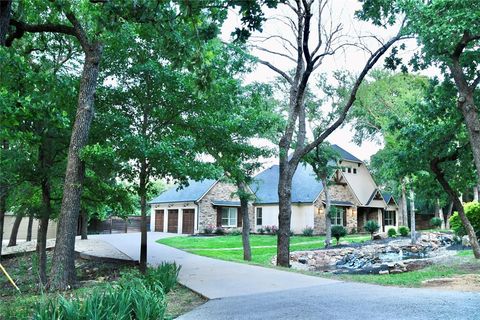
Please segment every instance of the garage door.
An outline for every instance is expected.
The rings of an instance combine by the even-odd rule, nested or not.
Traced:
[[[183,210],[183,214],[182,233],[185,234],[193,234],[194,232],[194,209],[185,209]]]
[[[155,210],[155,231],[164,232],[164,210]]]
[[[171,209],[173,210],[168,210],[168,227],[167,229],[169,233],[177,233],[178,231],[178,209]]]

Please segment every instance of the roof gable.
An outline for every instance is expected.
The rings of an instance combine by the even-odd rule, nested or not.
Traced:
[[[300,164],[295,173],[292,182],[292,192],[291,199],[292,203],[313,203],[323,189],[322,183],[316,179],[316,177],[311,166],[309,165]],[[255,195],[257,204],[273,204],[279,202],[278,197],[279,167],[278,165],[274,165],[255,176],[254,181],[250,184],[250,188]]]
[[[339,146],[335,144],[334,143],[331,147],[341,156],[342,160],[346,160],[354,162],[363,163],[363,161],[362,161],[344,149]]]
[[[189,180],[189,185],[181,189],[177,189],[177,187],[173,187],[160,195],[149,201],[149,204],[169,203],[178,202],[196,201],[203,197],[217,181],[212,179],[204,179],[206,180],[199,181]]]

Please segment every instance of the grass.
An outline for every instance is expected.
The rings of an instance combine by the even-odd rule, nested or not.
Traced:
[[[421,287],[423,281],[436,278],[450,277],[465,274],[480,274],[480,262],[474,259],[471,250],[458,251],[456,256],[444,264],[432,265],[420,270],[397,274],[379,275],[375,274],[367,275],[358,275],[348,274],[336,275],[328,273],[297,271],[303,273],[318,276],[347,281],[370,283],[389,286],[414,287]],[[160,239],[157,242],[200,255],[229,261],[244,262],[241,236],[228,236],[202,237],[195,236],[187,237],[176,237]],[[271,260],[276,253],[276,236],[258,235],[251,235],[250,240],[252,248],[252,263],[272,267]],[[325,237],[321,236],[308,237],[302,236],[292,236],[290,247],[291,251],[308,250],[323,248]],[[370,235],[349,235],[341,240],[351,242],[362,242],[370,239]]]
[[[240,235],[237,236],[227,235],[225,236],[199,237],[200,236],[178,237],[174,237],[157,240],[157,242],[163,244],[187,251],[195,254],[230,261],[243,262],[242,240]],[[269,266],[272,258],[276,253],[276,245],[277,237],[272,235],[250,235],[250,242],[252,249],[252,263]],[[292,236],[290,239],[290,251],[296,251],[318,249],[324,247],[325,236],[319,236],[308,237],[302,236]],[[340,240],[351,242],[362,242],[370,239],[370,235],[350,235]]]

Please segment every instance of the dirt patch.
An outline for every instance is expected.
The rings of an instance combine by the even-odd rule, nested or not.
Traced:
[[[422,282],[422,287],[437,289],[446,290],[458,291],[471,292],[480,292],[480,274],[466,274],[453,277],[445,278],[437,278],[426,280]]]

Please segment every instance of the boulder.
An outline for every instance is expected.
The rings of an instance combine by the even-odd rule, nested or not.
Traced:
[[[468,236],[469,235],[465,235],[461,238],[462,242],[462,245],[465,246],[470,246],[470,240]]]

